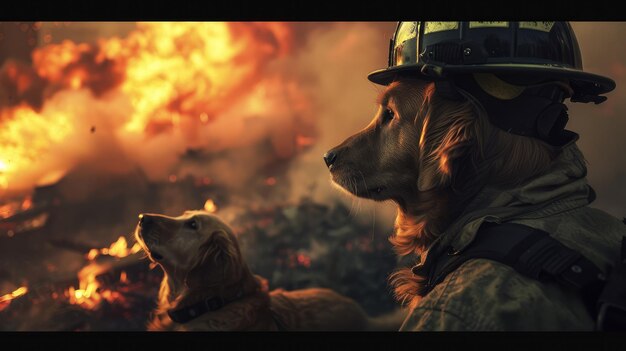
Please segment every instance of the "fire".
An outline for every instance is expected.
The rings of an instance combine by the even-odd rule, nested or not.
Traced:
[[[127,275],[128,274],[124,271],[122,271],[120,275],[120,282],[125,283],[125,284],[129,282]]]
[[[182,135],[181,140],[189,146],[195,147],[209,139],[203,136],[214,121],[223,116],[233,118],[232,106],[237,106],[261,86],[279,86],[277,96],[298,96],[291,101],[280,102],[261,99],[258,111],[269,116],[275,105],[287,105],[299,111],[301,93],[289,78],[264,79],[264,69],[271,60],[285,56],[292,48],[293,36],[289,25],[284,23],[256,23],[186,22],[164,23],[137,23],[137,28],[126,37],[101,38],[97,44],[76,43],[66,40],[58,44],[45,45],[34,50],[31,67],[7,61],[0,69],[0,84],[7,85],[16,93],[12,103],[0,105],[0,190],[24,190],[39,182],[48,175],[67,172],[76,162],[93,152],[91,142],[102,134],[84,133],[97,121],[115,141],[123,144],[125,152],[132,154],[138,152],[132,143],[140,143],[149,152],[151,145],[147,140],[162,135]],[[297,143],[308,144],[306,136]],[[176,183],[175,175],[168,180]]]
[[[207,212],[214,213],[217,211],[217,207],[213,200],[209,199],[205,202],[204,208]]]
[[[11,293],[1,296],[0,297],[0,303],[12,300],[16,298],[24,295],[28,292],[28,288],[24,286],[17,289]]]
[[[105,267],[99,265],[92,261],[86,266],[81,269],[78,274],[79,284],[78,288],[72,287],[68,288],[64,293],[69,300],[70,304],[75,304],[87,309],[94,310],[99,308],[101,302],[105,300],[111,303],[122,301],[123,297],[119,292],[104,288],[102,288],[97,280],[97,276],[105,270]],[[128,249],[126,240],[122,236],[108,248],[99,249],[92,249],[87,256],[91,261],[100,254],[106,254],[118,257],[125,257],[132,253],[138,252],[140,248],[138,244],[133,245],[132,249]],[[128,285],[129,281],[126,271],[121,271],[119,281]]]
[[[72,130],[71,122],[67,114],[61,111],[47,111],[37,112],[31,107],[22,105],[9,110],[0,111],[0,121],[5,121],[1,124],[0,133],[0,189],[8,188],[12,179],[20,176],[20,172],[29,173],[29,167],[41,159],[52,145],[60,142],[66,138]]]
[[[131,247],[129,248],[126,238],[123,236],[121,236],[107,248],[97,249],[92,249],[88,252],[87,257],[88,260],[94,260],[97,256],[102,255],[107,255],[115,257],[122,258],[138,252],[141,250],[141,246],[137,242]]]
[[[97,274],[101,273],[102,270],[100,266],[95,264],[91,264],[80,270],[78,274],[79,282],[79,288],[70,287],[66,292],[66,296],[69,297],[69,302],[72,304],[76,304],[88,309],[97,309],[102,299],[100,292],[98,291],[99,285],[96,279]]]
[[[21,206],[22,210],[26,211],[32,207],[32,198],[29,196],[23,200],[23,201]]]
[[[0,296],[0,311],[4,310],[7,306],[8,307],[12,300],[19,297],[24,295],[28,292],[28,288],[25,286],[23,286],[10,293]]]

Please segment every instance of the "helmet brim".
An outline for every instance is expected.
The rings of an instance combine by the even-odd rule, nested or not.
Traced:
[[[508,63],[506,64],[455,65],[446,65],[442,66],[442,77],[459,74],[488,73],[508,75],[535,75],[543,79],[567,79],[575,92],[592,95],[598,95],[607,93],[615,89],[616,83],[610,78],[574,69],[550,65],[522,64]],[[382,85],[387,85],[399,78],[404,77],[409,77],[428,80],[436,80],[437,78],[422,73],[423,63],[416,63],[397,66],[372,72],[368,75],[368,79],[374,83]]]

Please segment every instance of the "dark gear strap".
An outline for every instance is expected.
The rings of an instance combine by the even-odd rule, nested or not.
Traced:
[[[496,224],[492,223],[485,223],[479,229],[473,242],[461,252],[449,252],[436,258],[431,268],[425,267],[427,272],[427,284],[421,294],[423,296],[444,280],[446,276],[458,268],[465,262],[472,259],[488,259],[505,264],[513,268],[519,273],[530,278],[544,282],[554,281],[581,294],[583,300],[591,315],[596,317],[596,302],[604,284],[605,278],[601,270],[578,252],[567,247],[544,231],[519,224],[511,223]]]
[[[624,331],[626,324],[626,237],[623,236],[621,246],[621,257],[610,273],[606,285],[599,298],[598,305],[599,310],[597,321],[597,329],[604,331]]]

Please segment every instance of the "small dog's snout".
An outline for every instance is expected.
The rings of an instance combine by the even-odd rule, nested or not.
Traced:
[[[337,156],[336,152],[332,151],[328,151],[323,157],[327,167],[330,167],[336,161],[337,157]]]
[[[139,227],[143,230],[148,230],[151,225],[153,222],[150,216],[144,214],[140,214],[139,217]]]

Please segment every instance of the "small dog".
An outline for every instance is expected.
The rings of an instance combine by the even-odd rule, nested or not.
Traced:
[[[203,211],[188,211],[178,217],[171,217],[155,214],[142,214],[134,235],[152,262],[156,262],[164,271],[165,275],[161,285],[155,317],[149,326],[149,330],[222,331],[242,331],[246,330],[267,331],[308,331],[317,330],[336,331],[373,330],[398,330],[402,320],[402,311],[378,318],[369,318],[363,309],[354,301],[331,290],[318,288],[293,291],[276,290],[269,292],[267,281],[252,273],[242,257],[237,239],[230,228],[217,217]]]

